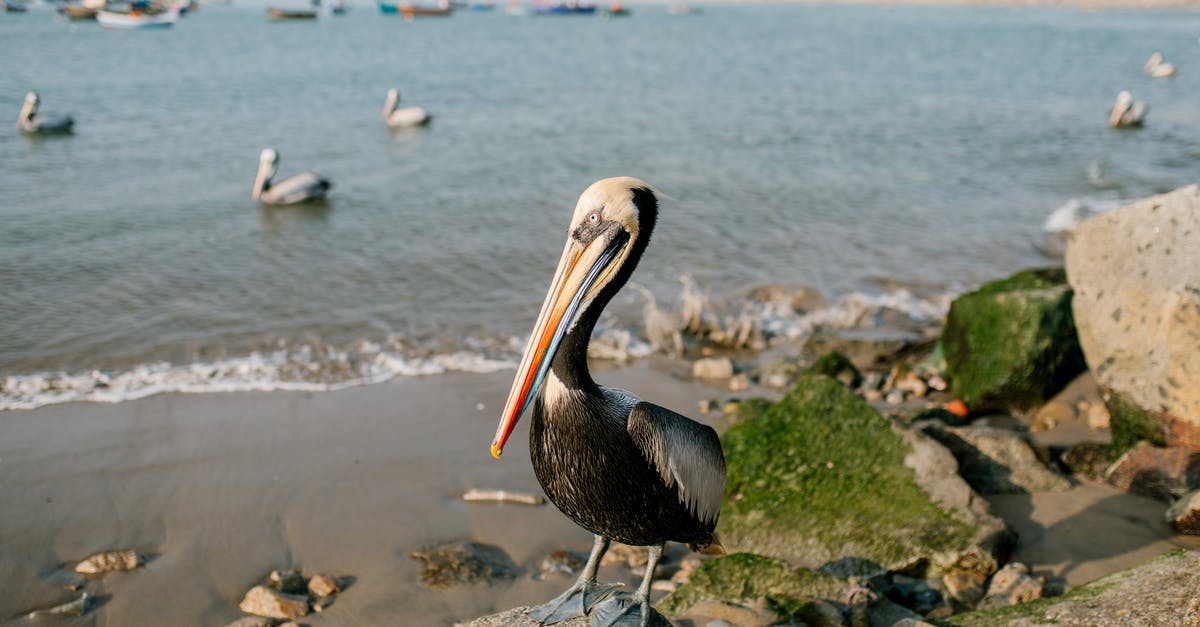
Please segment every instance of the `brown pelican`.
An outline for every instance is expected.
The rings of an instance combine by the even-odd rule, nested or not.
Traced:
[[[260,156],[260,165],[254,185],[252,199],[270,205],[289,205],[323,198],[332,184],[326,179],[312,172],[306,172],[289,177],[278,182],[271,181],[278,169],[279,155],[275,150],[269,148],[263,150]]]
[[[1141,126],[1148,109],[1144,102],[1134,102],[1132,93],[1127,89],[1118,94],[1117,100],[1110,111],[1109,126],[1116,128]]]
[[[17,127],[20,131],[29,134],[68,133],[72,131],[73,119],[68,115],[59,114],[39,115],[38,110],[40,98],[36,92],[31,91],[26,94],[24,102],[18,118]]]
[[[566,515],[595,536],[592,552],[577,582],[559,597],[529,612],[529,616],[545,625],[590,613],[592,625],[648,624],[650,584],[665,542],[676,541],[710,554],[724,552],[714,534],[724,489],[725,467],[720,441],[713,429],[618,389],[603,387],[592,380],[586,362],[588,340],[601,311],[629,278],[647,246],[656,221],[658,207],[654,189],[638,179],[624,177],[599,180],[582,193],[569,226],[566,245],[516,375],[490,451],[497,459],[524,410],[531,407],[530,450],[535,474],[550,500]],[[615,587],[596,582],[598,563],[612,541],[649,548],[649,560],[642,583],[634,595],[611,595]]]
[[[1154,52],[1145,65],[1144,70],[1146,74],[1153,78],[1162,78],[1171,77],[1176,74],[1176,69],[1174,65],[1169,63],[1164,63],[1163,56],[1160,52]]]
[[[414,106],[398,108],[400,97],[398,90],[393,88],[388,90],[383,110],[381,115],[389,128],[404,128],[424,125],[430,123],[431,117],[423,108]]]

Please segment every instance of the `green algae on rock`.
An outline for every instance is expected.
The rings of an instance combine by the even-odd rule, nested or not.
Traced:
[[[678,616],[701,601],[740,602],[752,602],[763,599],[780,620],[798,619],[807,624],[822,624],[822,615],[816,604],[823,599],[840,599],[846,596],[850,585],[841,580],[806,569],[792,569],[782,560],[749,553],[737,553],[718,559],[708,560],[694,573],[689,581],[657,605],[657,609],[668,615]]]
[[[913,470],[904,464],[912,449],[884,417],[839,383],[822,375],[804,374],[789,394],[759,415],[732,428],[722,436],[727,466],[726,496],[718,531],[729,550],[756,552],[812,568],[849,557],[867,560],[885,569],[921,572],[970,547],[975,530],[959,517],[939,507],[915,480]]]
[[[808,368],[808,372],[825,375],[838,381],[851,388],[856,388],[864,381],[861,373],[845,355],[836,351],[830,351],[820,357]]]
[[[1022,271],[1006,279],[991,282],[954,300],[948,313],[941,340],[953,393],[972,407],[1008,407],[1028,409],[1044,402],[1086,368],[1084,357],[1077,337],[1071,304],[1073,294],[1062,269],[1051,268]]]

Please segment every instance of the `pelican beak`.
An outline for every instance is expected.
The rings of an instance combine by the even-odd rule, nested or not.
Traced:
[[[598,237],[585,247],[572,239],[568,240],[533,331],[524,351],[491,448],[492,457],[499,458],[506,442],[524,411],[531,403],[552,363],[560,342],[572,326],[584,300],[590,294],[597,279],[606,273],[630,239],[629,232],[620,228],[612,238]]]

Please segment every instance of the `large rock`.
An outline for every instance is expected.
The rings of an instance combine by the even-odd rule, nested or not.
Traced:
[[[1200,452],[1178,447],[1168,448],[1157,447],[1141,441],[1109,466],[1105,472],[1104,479],[1116,487],[1161,500],[1171,501],[1194,488],[1200,487]]]
[[[1089,365],[1106,394],[1115,444],[1127,448],[1139,439],[1200,450],[1200,187],[1192,185],[1164,195],[1149,198],[1085,221],[1077,227],[1066,249],[1066,269],[1075,294],[1073,305],[1080,340]]]
[[[962,476],[976,490],[984,494],[1022,493],[1040,491],[1061,491],[1070,488],[1070,482],[1060,474],[1049,469],[1038,457],[1024,436],[1014,431],[981,425],[949,427],[934,422],[922,430],[949,448],[959,463]]]
[[[1200,489],[1184,495],[1168,509],[1165,515],[1166,521],[1182,534],[1193,535],[1200,535]]]
[[[1018,605],[945,617],[938,624],[965,627],[991,627],[997,625],[1016,627],[1053,624],[1059,627],[1092,627],[1102,625],[1167,625],[1190,626],[1200,624],[1200,551],[1177,550],[1133,569],[1116,573],[1075,588],[1062,597],[1047,597]]]
[[[772,624],[797,619],[809,625],[841,624],[840,620],[834,623],[827,619],[827,600],[841,600],[847,596],[850,586],[842,580],[805,569],[792,569],[784,561],[748,553],[738,553],[719,559],[710,560],[701,565],[688,582],[658,604],[657,608],[669,616],[677,616],[685,613],[702,603],[713,603],[729,608],[730,613],[762,614],[764,608],[771,614],[763,624]],[[716,619],[721,616],[712,616],[712,607],[705,613]]]
[[[1008,530],[987,512],[987,507],[956,474],[955,460],[944,448],[922,435],[894,431],[889,421],[838,382],[823,376],[805,374],[788,395],[775,404],[757,404],[760,413],[731,428],[722,437],[728,471],[725,501],[718,530],[726,548],[783,558],[796,565],[815,568],[853,558],[857,563],[874,564],[874,568],[938,575],[970,562],[989,575],[997,568],[991,556],[999,543],[987,544]]]
[[[310,609],[307,596],[284,593],[266,586],[260,585],[252,588],[247,592],[239,607],[244,613],[271,618],[290,619],[304,616],[308,614]]]
[[[1061,269],[1025,270],[1006,279],[987,283],[975,291],[956,298],[951,305],[943,331],[941,342],[953,393],[973,408],[994,407],[1032,408],[1043,403],[1086,368],[1076,335],[1071,306],[1072,292]]]

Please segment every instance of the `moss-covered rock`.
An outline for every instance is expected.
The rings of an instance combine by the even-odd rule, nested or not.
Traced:
[[[1101,394],[1109,413],[1111,436],[1109,455],[1114,459],[1130,449],[1140,441],[1144,440],[1156,446],[1166,446],[1167,440],[1164,422],[1157,414],[1141,408],[1119,393],[1109,389],[1102,389]]]
[[[726,495],[718,530],[727,548],[784,558],[792,563],[813,568],[848,557],[864,559],[886,568],[920,573],[936,562],[943,563],[972,543],[973,527],[937,505],[915,480],[913,470],[904,464],[913,449],[884,417],[835,380],[806,373],[787,396],[766,409],[756,418],[733,427],[722,436],[727,466]]]
[[[836,351],[830,351],[821,356],[809,367],[808,372],[827,376],[836,380],[851,388],[856,388],[864,381],[861,373],[845,355]]]
[[[824,623],[819,604],[822,599],[841,600],[846,594],[849,585],[844,581],[805,569],[791,569],[785,561],[748,553],[736,553],[723,558],[706,561],[693,575],[690,580],[656,606],[659,611],[671,616],[678,616],[702,601],[749,604],[764,600],[780,621],[796,620],[815,625]]]
[[[1200,588],[1200,552],[1180,549],[1169,553],[1140,566],[1110,575],[1077,587],[1060,597],[1046,597],[1027,603],[957,615],[935,621],[938,625],[968,627],[1015,626],[1036,625],[1083,626],[1119,624],[1126,625],[1190,625],[1200,623],[1200,606],[1195,595]]]
[[[973,407],[1009,407],[1027,409],[1043,403],[1087,367],[1076,333],[1071,305],[1072,293],[1062,269],[1025,270],[1006,279],[989,283],[954,300],[949,311],[941,340],[953,393]]]

